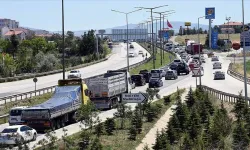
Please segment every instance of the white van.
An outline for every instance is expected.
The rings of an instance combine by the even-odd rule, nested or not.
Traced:
[[[12,108],[11,109],[9,113],[9,123],[10,127],[12,125],[20,125],[24,122],[21,121],[21,118],[22,110],[28,107],[29,106],[21,106]]]

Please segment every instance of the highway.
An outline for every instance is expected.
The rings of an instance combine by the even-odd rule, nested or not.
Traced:
[[[213,72],[216,70],[213,70],[212,65],[211,58],[207,58],[205,54],[206,62],[207,63],[203,63],[204,71],[204,75],[202,78],[202,84],[218,90],[234,94],[238,94],[239,93],[237,92],[242,90],[244,86],[242,82],[226,74],[227,70],[230,60],[225,59],[225,53],[215,53],[215,55],[219,56],[220,62],[222,62],[222,71],[224,71],[226,76],[226,80],[213,80]],[[195,77],[191,77],[191,73],[188,75],[179,76],[177,80],[164,80],[164,86],[160,88],[160,92],[159,93],[161,96],[170,94],[171,93],[176,91],[177,87],[182,88],[195,87]],[[81,130],[79,126],[80,124],[81,123],[77,123],[64,127],[68,130],[67,135],[71,135]],[[102,111],[99,115],[100,119],[104,121],[107,117],[112,117],[114,112],[117,110],[113,109],[106,111]],[[42,139],[45,138],[44,134],[39,134],[39,135],[36,141],[30,143],[29,146],[31,149],[35,144],[37,147],[37,142]],[[145,92],[147,85],[144,85],[146,86],[137,87],[131,92],[135,93],[140,92]],[[57,131],[56,129],[56,136],[60,138],[63,134],[62,129],[58,129]],[[0,132],[4,127],[8,125],[6,124],[0,126]],[[136,105],[134,104],[128,104],[133,107]],[[198,83],[199,85],[199,81],[198,79]],[[133,59],[132,57],[131,62]],[[249,85],[248,88],[250,88]]]
[[[79,69],[81,71],[82,77],[83,78],[85,78],[105,73],[106,71],[111,69],[114,70],[122,68],[127,66],[127,62],[126,55],[127,57],[126,48],[126,43],[120,43],[120,45],[114,47],[112,51],[112,56],[106,61],[86,67]],[[14,82],[0,83],[0,97],[21,93],[23,93],[34,90],[34,84],[33,79],[28,79],[24,80],[16,81]],[[37,88],[38,89],[39,89],[55,85],[57,85],[57,81],[62,78],[62,73],[40,77],[38,77]],[[133,52],[134,50],[137,54],[139,50],[143,50],[145,55],[146,52],[147,53],[149,58],[150,54],[139,45],[137,43],[133,42],[134,48]],[[143,59],[141,55],[140,55],[133,58],[130,58],[130,65],[142,61]],[[66,77],[68,73],[69,72],[66,72]]]

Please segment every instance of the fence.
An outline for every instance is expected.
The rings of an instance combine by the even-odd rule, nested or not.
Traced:
[[[234,71],[232,67],[233,63],[230,63],[228,69],[227,73],[231,76],[241,81],[244,81],[244,76],[243,75],[239,73]],[[247,83],[250,84],[250,80],[248,77],[247,79]]]
[[[220,91],[209,87],[204,85],[202,85],[202,89],[207,92],[211,95],[219,99],[220,100],[221,100],[225,102],[236,103],[239,98],[239,95],[232,94]],[[250,98],[248,98],[248,102],[250,99]]]

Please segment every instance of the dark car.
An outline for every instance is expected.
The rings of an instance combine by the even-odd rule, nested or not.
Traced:
[[[181,73],[185,73],[186,75],[189,74],[190,70],[189,71],[189,66],[185,63],[179,63],[176,70],[177,70],[177,74],[180,75]]]
[[[169,70],[166,72],[165,79],[166,80],[173,79],[177,79],[178,77],[176,70]]]
[[[178,65],[177,63],[171,63],[169,67],[171,70],[176,70]]]
[[[149,82],[149,88],[154,88],[163,86],[163,81],[161,79],[157,78],[151,78]]]
[[[144,86],[146,83],[146,81],[142,74],[137,74],[139,75],[133,75],[132,74],[131,79],[135,84],[137,86]]]
[[[143,75],[143,76],[146,81],[146,83],[149,83],[149,81],[151,77],[151,75],[149,71],[147,70],[140,70],[139,74]]]

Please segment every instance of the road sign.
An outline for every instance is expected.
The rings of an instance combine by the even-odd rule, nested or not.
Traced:
[[[191,22],[185,22],[185,26],[191,26]]]
[[[169,36],[168,32],[165,32],[164,34],[164,38],[168,39],[169,37]]]
[[[192,72],[194,76],[199,76],[201,72],[200,69],[201,68],[194,68],[193,67]]]
[[[122,101],[126,103],[141,103],[147,100],[148,98],[147,94],[145,93],[123,93],[122,96]]]
[[[37,77],[33,78],[33,82],[35,82],[35,83],[39,80],[36,78]]]
[[[209,19],[215,19],[215,8],[214,7],[212,8],[205,8],[205,13],[206,17],[204,18]]]
[[[249,27],[245,27],[244,31],[242,32],[240,36],[241,45],[242,49],[244,45],[243,43],[245,39],[245,50],[250,50],[250,32]]]
[[[211,39],[212,46],[211,44],[212,48],[213,49],[217,49],[218,47],[217,43],[218,39],[218,32],[214,31],[212,31],[212,36],[211,34],[212,41]]]

